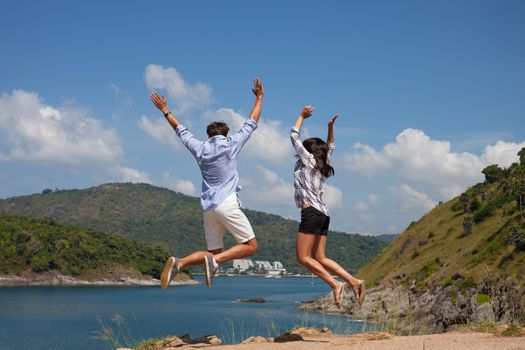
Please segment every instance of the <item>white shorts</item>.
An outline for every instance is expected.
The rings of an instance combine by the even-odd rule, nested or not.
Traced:
[[[241,206],[235,191],[215,208],[204,212],[203,217],[205,236],[208,250],[222,249],[224,246],[223,240],[225,232],[228,231],[239,244],[247,242],[255,237],[253,230],[250,223],[245,215],[241,210]]]

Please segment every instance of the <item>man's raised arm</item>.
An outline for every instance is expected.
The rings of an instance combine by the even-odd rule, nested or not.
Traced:
[[[167,107],[167,101],[165,97],[158,95],[155,91],[151,95],[151,100],[156,107],[162,112],[167,120],[188,150],[196,157],[202,148],[202,142],[194,138],[193,134],[182,125],[169,110]]]
[[[260,117],[262,106],[262,102],[264,95],[264,91],[261,80],[257,77],[254,81],[254,87],[252,91],[256,97],[252,110],[250,114],[249,118],[258,123]]]
[[[180,126],[180,122],[173,115],[169,110],[167,106],[167,101],[165,97],[159,95],[155,92],[154,91],[151,95],[151,100],[156,107],[163,113],[169,123],[173,128],[174,129],[176,129],[179,124]]]

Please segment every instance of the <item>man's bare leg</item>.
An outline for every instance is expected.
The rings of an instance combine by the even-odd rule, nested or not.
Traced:
[[[204,263],[204,257],[207,256],[220,253],[223,249],[216,249],[218,250],[206,251],[198,251],[191,254],[182,258],[180,258],[179,263],[179,265],[180,269],[181,269],[187,266],[194,265],[203,265]]]
[[[238,259],[253,255],[258,251],[258,244],[256,238],[252,238],[252,239],[244,243],[236,245],[223,252],[213,253],[215,261],[219,264],[235,259]]]
[[[179,264],[180,269],[192,265],[200,265],[204,264],[204,257],[207,256],[213,255],[216,262],[219,264],[235,259],[246,257],[255,254],[258,250],[258,244],[255,237],[247,242],[240,244],[234,246],[223,252],[222,249],[213,250],[207,251],[198,251],[180,259]]]

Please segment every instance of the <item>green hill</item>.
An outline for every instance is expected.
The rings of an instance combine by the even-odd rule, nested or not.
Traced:
[[[182,256],[192,251],[205,249],[202,219],[202,212],[198,198],[188,196],[165,189],[146,184],[115,183],[79,190],[45,190],[40,194],[9,198],[0,200],[0,214],[39,218],[50,217],[58,222],[74,224],[106,232],[119,234],[131,239],[162,247],[177,255]],[[298,223],[279,216],[246,209],[245,212],[254,228],[260,247],[257,259],[282,262],[289,271],[306,271],[296,263],[295,250],[295,237]],[[326,255],[333,257],[345,267],[354,272],[375,256],[385,247],[386,243],[376,238],[338,232],[331,232]],[[226,244],[230,245],[234,243],[227,234]]]
[[[57,224],[51,219],[31,219],[19,217],[0,216],[0,274],[19,275],[56,271],[62,274],[78,277],[93,278],[112,277],[116,271],[132,276],[148,275],[159,279],[166,258],[170,255],[161,248],[154,248],[142,243],[138,243],[119,236],[107,234],[67,224]]]
[[[470,188],[461,195],[444,204],[440,204],[416,222],[412,222],[383,252],[359,271],[359,276],[368,280],[373,285],[386,281],[401,281],[406,284],[415,284],[419,287],[438,284],[445,285],[453,283],[457,280],[475,285],[488,276],[509,280],[523,292],[525,288],[525,223],[522,212],[525,201],[525,162],[523,158],[520,164],[516,163],[507,169],[501,169],[494,164],[482,170],[487,180]],[[466,277],[467,282],[458,276]]]

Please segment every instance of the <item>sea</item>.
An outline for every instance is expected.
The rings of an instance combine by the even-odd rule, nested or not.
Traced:
[[[347,316],[329,315],[295,310],[302,302],[316,299],[331,291],[329,287],[317,278],[292,277],[272,278],[245,276],[218,276],[214,278],[212,288],[208,289],[203,281],[203,276],[195,276],[202,284],[187,286],[171,286],[165,290],[157,287],[0,287],[0,350],[26,350],[30,349],[49,350],[67,349],[86,350],[114,349],[119,346],[132,346],[146,339],[188,334],[193,338],[208,335],[215,335],[225,343],[237,343],[251,336],[272,337],[283,333],[295,326],[328,327],[334,332],[347,334],[359,332],[368,327],[365,323]],[[264,297],[265,303],[238,303],[238,299]]]

